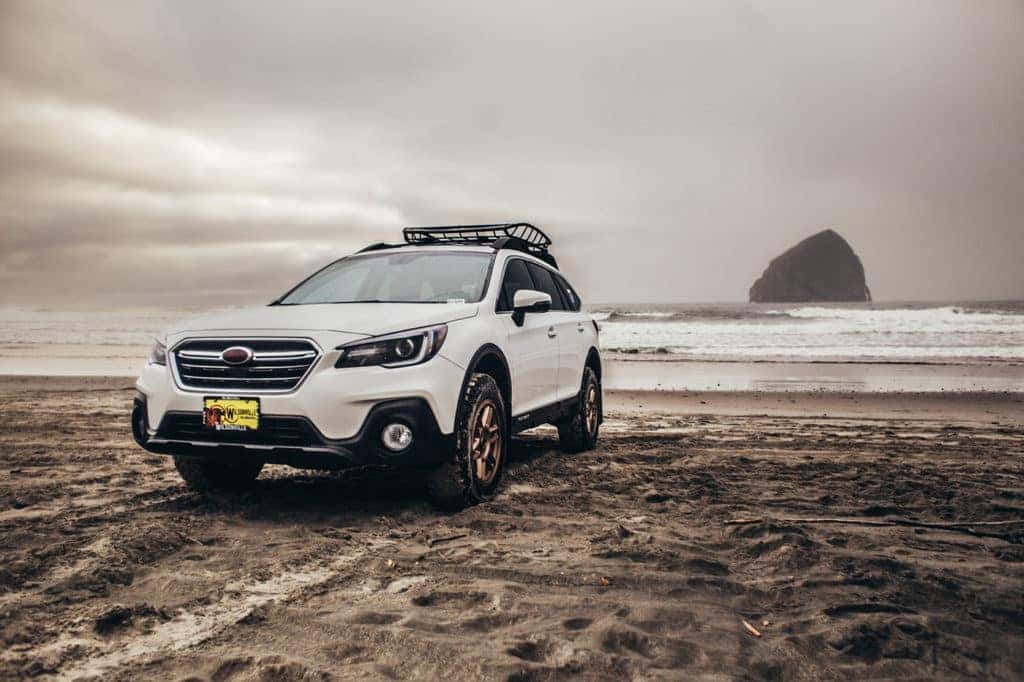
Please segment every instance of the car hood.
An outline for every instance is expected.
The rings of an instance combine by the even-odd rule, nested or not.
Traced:
[[[367,336],[374,336],[418,327],[444,323],[475,316],[480,305],[474,303],[453,303],[431,304],[405,303],[348,303],[342,304],[275,305],[229,310],[206,314],[184,321],[169,332],[168,336],[182,337],[191,334],[237,333],[243,331],[253,333],[307,332],[329,332]]]

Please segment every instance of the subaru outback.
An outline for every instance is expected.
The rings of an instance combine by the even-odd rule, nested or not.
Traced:
[[[511,435],[542,424],[556,425],[562,450],[573,453],[594,447],[602,420],[601,364],[597,324],[582,310],[579,295],[557,268],[547,235],[527,222],[492,225],[404,228],[402,244],[376,244],[329,264],[268,305],[209,314],[188,321],[158,337],[139,379],[132,414],[133,438],[148,451],[170,455],[185,484],[199,491],[240,486],[255,480],[266,462],[318,470],[363,465],[388,465],[420,468],[427,489],[438,504],[455,510],[493,497],[508,459]]]

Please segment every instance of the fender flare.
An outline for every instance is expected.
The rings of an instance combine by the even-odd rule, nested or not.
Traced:
[[[459,400],[461,401],[472,375],[483,361],[492,358],[500,365],[505,374],[504,378],[496,376],[496,380],[506,399],[506,416],[510,421],[512,410],[511,398],[512,376],[510,366],[504,353],[498,346],[492,343],[486,343],[477,350],[468,363],[459,394]]]

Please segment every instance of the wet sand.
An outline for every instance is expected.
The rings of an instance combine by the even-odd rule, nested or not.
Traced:
[[[668,391],[729,391],[749,393],[795,392],[876,393],[906,392],[913,393],[937,392],[1024,392],[1024,362],[966,363],[842,362],[820,361],[816,362],[752,361],[726,362],[687,361],[673,360],[672,356],[605,354],[605,363],[608,368],[605,386],[621,390],[658,389]]]
[[[551,428],[517,438],[500,498],[450,517],[432,509],[413,478],[365,469],[325,475],[268,466],[252,491],[212,496],[193,495],[180,483],[168,459],[141,451],[130,440],[126,417],[132,394],[131,379],[0,377],[0,679],[27,676],[183,679],[445,678],[450,679],[678,679],[1021,678],[1024,674],[1024,397],[1020,394],[691,393],[609,392],[602,440],[594,452],[561,455]]]

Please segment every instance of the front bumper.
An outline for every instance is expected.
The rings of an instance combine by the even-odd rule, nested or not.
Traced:
[[[227,459],[257,458],[264,462],[313,469],[337,469],[361,465],[427,466],[439,463],[450,457],[454,443],[454,436],[442,434],[431,410],[425,401],[417,398],[385,401],[372,407],[355,437],[333,440],[324,436],[308,418],[300,416],[265,415],[261,417],[260,429],[252,432],[216,431],[203,427],[202,412],[166,412],[156,430],[149,427],[147,397],[140,393],[135,399],[132,415],[132,429],[136,442],[148,451],[161,454]],[[415,435],[413,442],[407,449],[396,453],[384,448],[380,437],[384,426],[399,421],[410,427]]]
[[[268,415],[298,415],[308,418],[327,439],[344,440],[355,437],[373,406],[389,400],[416,398],[426,401],[433,413],[442,432],[451,433],[454,427],[455,413],[466,370],[440,354],[421,365],[397,368],[371,367],[336,369],[334,365],[339,353],[335,350],[323,353],[300,386],[288,393],[272,393],[234,389],[196,389],[180,386],[167,366],[146,364],[135,386],[147,398],[148,422],[157,428],[166,412],[202,412],[203,396],[229,395],[242,398],[259,397],[262,413]],[[326,339],[317,339],[326,348]]]
[[[265,461],[309,468],[331,469],[354,464],[383,464],[410,465],[434,463],[449,455],[457,405],[466,370],[440,354],[420,365],[398,368],[371,367],[335,369],[338,351],[325,351],[296,390],[284,393],[229,390],[198,390],[179,385],[168,366],[147,364],[135,386],[139,393],[132,420],[137,442],[149,451],[167,454],[197,456],[258,456]],[[257,397],[260,401],[260,429],[254,432],[223,432],[203,430],[201,417],[204,396]],[[413,428],[414,440],[408,451],[387,455],[380,441],[380,429],[390,421],[403,421]],[[316,339],[321,347],[330,348],[335,339]]]

